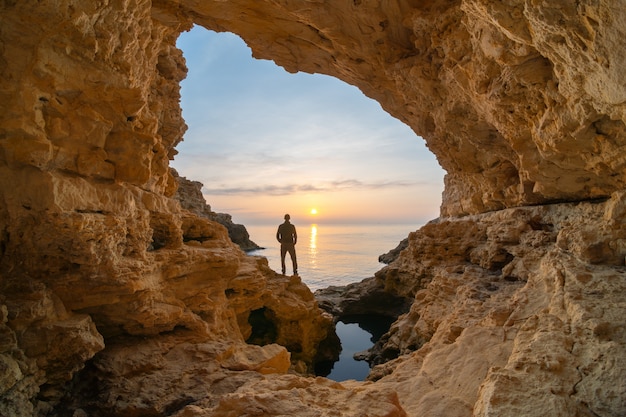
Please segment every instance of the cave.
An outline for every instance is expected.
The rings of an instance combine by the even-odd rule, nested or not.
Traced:
[[[314,416],[328,414],[349,417],[366,410],[373,416],[466,416],[625,415],[623,376],[626,372],[623,299],[626,250],[626,109],[625,2],[545,2],[472,0],[394,1],[151,1],[82,2],[78,1],[0,2],[0,270],[0,363],[2,367],[0,414],[19,417],[69,415],[216,416],[249,414]],[[394,323],[384,349],[398,351],[397,359],[373,367],[370,381],[340,383],[310,376],[310,366],[333,324],[303,283],[275,274],[261,259],[247,256],[229,239],[227,229],[182,207],[173,197],[179,184],[169,167],[186,128],[180,109],[180,83],[187,71],[176,38],[194,25],[240,35],[258,59],[269,59],[288,71],[327,74],[355,86],[422,137],[446,173],[439,218],[410,233],[407,247],[376,278],[385,290],[413,300],[411,308]],[[298,356],[277,344],[246,344],[237,320],[264,305],[272,310]],[[79,375],[101,390],[85,399],[70,382]],[[185,239],[184,230],[200,230],[199,239]],[[115,339],[101,329],[115,329]]]
[[[266,307],[262,307],[262,308],[251,311],[248,318],[248,322],[251,327],[251,334],[245,342],[258,345],[263,345],[275,343],[277,339],[277,327],[274,320],[272,311],[267,309]]]

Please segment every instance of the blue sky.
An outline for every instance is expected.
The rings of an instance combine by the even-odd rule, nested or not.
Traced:
[[[287,211],[300,222],[383,222],[421,224],[438,216],[443,186],[443,172],[432,153],[425,148],[424,141],[405,125],[382,110],[378,103],[364,96],[358,89],[332,77],[302,73],[290,74],[270,61],[253,59],[250,50],[240,38],[230,33],[217,33],[197,27],[179,37],[178,45],[183,51],[189,72],[181,87],[183,116],[189,128],[177,149],[179,153],[171,164],[181,175],[204,184],[203,193],[214,211],[229,213],[238,224],[278,223]],[[319,214],[311,215],[311,208],[316,208]]]

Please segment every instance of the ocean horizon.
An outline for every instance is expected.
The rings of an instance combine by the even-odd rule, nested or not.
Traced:
[[[344,224],[294,223],[297,228],[298,240],[296,247],[296,254],[298,262],[298,274],[313,292],[331,286],[342,286],[371,277],[386,265],[378,261],[379,256],[393,249],[412,232],[420,228],[422,224]],[[280,273],[280,244],[275,240],[277,225],[259,224],[246,225],[251,240],[265,249],[250,251],[250,255],[267,257],[270,268]],[[286,275],[292,275],[292,265],[288,253],[286,259]]]

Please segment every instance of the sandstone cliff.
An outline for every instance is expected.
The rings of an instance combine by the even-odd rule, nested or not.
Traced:
[[[0,415],[124,415],[231,416],[235,415],[432,416],[543,416],[548,415],[617,416],[626,414],[626,329],[624,300],[626,240],[626,75],[626,2],[589,0],[556,2],[475,0],[379,1],[210,0],[0,1]],[[187,71],[175,38],[194,23],[217,31],[231,31],[243,37],[258,58],[271,59],[288,70],[327,73],[356,86],[421,135],[447,172],[440,218],[410,235],[407,248],[374,279],[389,294],[414,299],[411,309],[394,324],[377,349],[395,360],[376,366],[368,382],[342,383],[302,376],[321,353],[330,323],[300,280],[276,275],[262,258],[248,257],[228,238],[225,227],[184,210],[173,197],[177,185],[167,166],[186,128],[179,107],[179,83]]]

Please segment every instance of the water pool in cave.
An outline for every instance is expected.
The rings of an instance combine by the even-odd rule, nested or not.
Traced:
[[[370,315],[356,316],[345,317],[336,323],[336,332],[341,342],[341,352],[337,361],[331,364],[326,368],[326,372],[321,372],[320,375],[339,382],[350,379],[359,380],[364,380],[370,372],[369,364],[366,361],[354,359],[354,354],[371,348],[389,328],[394,319],[386,317]]]

